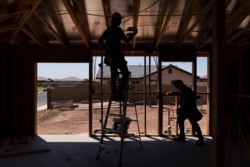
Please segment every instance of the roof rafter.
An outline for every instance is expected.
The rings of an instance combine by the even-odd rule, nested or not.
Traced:
[[[240,30],[236,33],[235,34],[230,36],[227,40],[227,42],[226,40],[227,44],[229,44],[233,42],[235,40],[241,36],[245,33],[249,31],[250,27],[250,25],[249,23],[246,27]]]
[[[22,31],[27,35],[33,40],[37,43],[42,47],[44,47],[44,43],[39,39],[38,39],[36,35],[27,28],[24,26],[23,26],[21,30]]]
[[[204,23],[199,32],[196,40],[196,46],[197,48],[201,48],[205,45],[212,39],[212,16],[210,15],[205,23]],[[211,33],[211,34],[206,34],[208,33],[207,31],[210,27]]]
[[[178,46],[176,47],[180,47],[183,43],[183,42],[190,34],[200,21],[205,18],[205,17],[212,8],[212,1],[209,1],[207,4],[201,11],[204,11],[201,14],[196,20],[193,24],[183,35],[181,39],[179,39],[176,45]]]
[[[57,34],[53,36],[57,36],[60,38],[57,38],[64,47],[68,45],[69,44],[66,33],[64,27],[61,22],[60,22],[58,17],[60,17],[56,14],[55,9],[51,3],[53,3],[49,0],[43,0],[43,2],[47,11],[49,14],[50,18],[52,21],[57,31]]]
[[[171,9],[167,15],[165,19],[164,23],[161,29],[160,33],[157,37],[154,45],[154,48],[157,48],[167,28],[167,26],[171,17],[172,14],[177,6],[178,2],[179,1],[175,0],[173,5]]]
[[[42,34],[44,34],[42,29],[41,28],[37,23],[35,19],[34,21],[34,17],[30,17],[28,21],[26,22],[26,26],[28,26],[30,30],[31,31],[32,31],[34,35],[37,39],[37,41],[40,41],[40,43],[43,43],[43,46],[47,46],[48,44],[48,40],[47,40],[45,35]]]
[[[134,9],[133,25],[135,27],[137,27],[138,23],[139,14],[140,12],[140,8],[141,0],[134,0],[134,7],[135,11]],[[133,39],[133,48],[135,48],[136,39],[136,35]]]
[[[41,2],[41,0],[33,0],[31,5],[32,7],[32,9],[24,12],[21,18],[18,22],[18,27],[11,36],[9,41],[11,41],[18,33],[29,18]],[[25,2],[21,3],[22,4]]]
[[[89,42],[90,40],[90,38],[89,33],[90,35],[89,29],[89,25],[87,17],[85,14],[86,12],[86,8],[85,3],[81,0],[75,0],[76,4],[76,15],[83,28],[85,33],[88,36],[86,36],[88,40]]]
[[[104,15],[107,27],[111,25],[111,16],[110,1],[108,0],[102,0],[102,3]]]
[[[161,2],[159,12],[158,10],[158,15],[156,24],[155,37],[154,42],[156,45],[157,41],[160,37],[159,38],[162,28],[165,17],[166,11],[167,13],[168,0],[162,0],[164,1],[159,1]]]
[[[54,29],[41,15],[37,12],[35,12],[36,17],[47,27],[50,32],[51,30],[51,32],[60,43],[65,47],[65,45],[63,41],[64,40],[60,38],[62,37],[57,33],[56,29],[55,31]]]
[[[233,33],[235,29],[237,29],[242,22],[247,16],[246,14],[243,14],[249,11],[250,3],[250,1],[245,1],[245,3],[238,8],[226,21],[226,26],[230,28],[226,29],[226,38],[230,38],[228,37]]]
[[[187,4],[186,11],[183,12],[185,12],[182,17],[176,38],[177,41],[181,38],[188,28],[190,22],[196,9],[196,8],[200,1],[198,0],[191,0],[191,2]]]
[[[212,41],[212,26],[213,23],[212,18],[213,20],[212,14],[211,15],[207,15],[207,20],[205,24],[201,24],[204,26],[201,27],[201,31],[200,31],[196,41],[197,45],[196,43],[197,48],[201,48],[209,42]],[[210,33],[207,37],[206,34],[207,33],[206,30],[207,28],[211,28],[211,33],[210,31],[211,35]],[[228,6],[230,4],[231,0],[226,0],[226,6]]]
[[[81,37],[84,43],[87,47],[90,47],[90,43],[88,39],[88,36],[85,31],[83,27],[82,26],[82,25],[78,19],[76,12],[70,0],[62,0],[64,4],[64,5],[69,13],[75,25],[78,30]]]

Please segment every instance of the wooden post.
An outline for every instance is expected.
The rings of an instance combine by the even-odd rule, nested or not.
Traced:
[[[211,91],[212,95],[212,137],[213,137],[212,144],[212,165],[210,166],[217,167],[225,167],[225,144],[224,140],[225,138],[224,133],[223,118],[224,120],[223,113],[223,106],[225,102],[225,78],[226,74],[225,55],[225,0],[214,0],[213,3],[213,51],[211,59],[212,66],[211,71],[212,83],[212,87]]]

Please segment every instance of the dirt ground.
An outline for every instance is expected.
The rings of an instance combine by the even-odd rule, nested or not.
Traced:
[[[89,110],[87,104],[76,104],[77,107],[73,109],[62,108],[60,109],[47,110],[37,111],[37,130],[38,134],[74,134],[89,133]],[[158,108],[153,106],[146,106],[146,108],[142,105],[135,105],[127,108],[127,116],[133,120],[137,120],[136,117],[136,112],[139,122],[139,130],[136,121],[132,121],[129,126],[128,133],[155,135],[156,135],[158,131]],[[177,133],[176,128],[176,117],[175,110],[173,106],[165,106],[170,108],[170,112],[166,109],[163,110],[163,131],[165,134],[174,135]],[[105,115],[107,103],[102,106],[103,110],[99,109],[101,108],[100,104],[93,105],[92,116],[92,125],[93,133],[101,129],[101,122],[102,114]],[[202,113],[203,113],[203,117],[201,121],[199,121],[203,134],[208,135],[209,115],[206,109],[199,108]],[[188,121],[186,121],[185,124],[187,134],[191,134],[191,127]],[[111,108],[111,112],[118,113],[119,109],[115,103]],[[113,127],[114,122],[110,118],[108,122],[108,127]]]

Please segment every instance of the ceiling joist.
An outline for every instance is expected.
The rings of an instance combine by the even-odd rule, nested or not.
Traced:
[[[48,23],[46,19],[45,19],[37,12],[35,12],[36,17],[43,23],[52,34],[52,36],[53,34],[55,38],[65,47],[66,46],[65,43],[61,37],[62,36],[58,34],[56,30],[54,30],[54,28]]]
[[[193,30],[205,17],[212,8],[212,1],[209,1],[207,5],[201,10],[202,12],[201,14],[192,25],[188,30],[188,31],[185,32],[183,36],[179,39],[177,43],[176,42],[177,47],[180,47],[183,43],[183,42],[190,34]]]
[[[245,3],[236,10],[226,21],[226,26],[230,28],[227,28],[226,31],[226,38],[230,38],[229,37],[234,31],[235,30],[237,29],[242,22],[247,16],[246,12],[247,13],[249,12],[250,2],[250,1],[245,1]]]
[[[41,0],[33,0],[31,3],[32,9],[23,13],[20,20],[18,22],[18,27],[11,36],[9,40],[10,41],[15,37],[22,28],[23,26],[27,21],[32,14],[41,2]]]
[[[139,17],[140,9],[141,0],[134,0],[134,11],[133,22],[133,26],[136,27],[138,26],[138,21]],[[136,35],[133,39],[133,48],[135,48],[136,39]]]
[[[79,21],[76,13],[72,4],[70,0],[62,0],[64,4],[64,5],[69,13],[76,27],[77,28],[80,35],[82,39],[84,44],[88,47],[90,46],[90,40],[89,42],[87,36],[89,35],[87,34],[86,33]]]
[[[162,28],[167,10],[168,4],[168,0],[167,0],[160,1],[161,5],[160,3],[160,8],[158,12],[158,15],[155,30],[156,28],[155,32],[155,36],[154,43],[156,44],[158,39],[160,38],[160,34],[162,30]]]
[[[98,39],[106,28],[111,25],[112,16],[112,12],[119,12],[123,15],[130,18],[122,22],[138,28],[138,33],[130,44],[121,44],[126,48],[134,51],[143,45],[146,47],[150,46],[155,52],[164,47],[179,47],[183,45],[195,47],[200,49],[206,45],[211,45],[213,41],[212,31],[213,17],[212,12],[213,0],[199,1],[201,0],[151,0],[143,1],[139,0],[119,1],[102,0],[97,4],[95,0],[62,0],[58,1],[46,0],[12,0],[0,3],[0,40],[1,44],[16,44],[23,41],[19,39],[22,38],[26,45],[38,44],[40,46],[45,47],[48,45],[61,45],[66,48],[75,45],[83,44],[88,47],[98,44]],[[226,45],[237,45],[241,42],[248,43],[250,36],[249,29],[250,1],[246,0],[239,1],[231,0],[225,0]]]
[[[40,26],[37,24],[36,20],[32,19],[35,17],[30,17],[28,21],[26,22],[26,26],[28,27],[31,32],[33,32],[34,36],[36,36],[38,42],[39,40],[41,44],[42,42],[43,44],[43,46],[48,46],[48,40],[47,40],[45,35],[44,37],[44,33]]]
[[[29,29],[24,26],[23,26],[21,30],[22,31],[27,35],[34,41],[40,45],[41,47],[45,47],[43,42],[41,40],[40,42],[40,38],[39,40],[36,35],[32,33]]]
[[[49,0],[43,0],[44,5],[45,3],[45,8],[46,8],[48,13],[49,13],[50,18],[52,21],[54,25],[57,32],[57,33],[53,35],[56,36],[57,40],[58,38],[60,42],[64,47],[69,45],[67,37],[63,24],[58,17],[61,17],[56,14],[55,9],[51,3],[53,3]],[[53,30],[52,32],[54,32]]]
[[[83,28],[86,35],[87,41],[90,41],[90,37],[89,26],[88,20],[86,14],[86,8],[85,3],[81,0],[75,0],[76,4],[76,15],[82,27]]]
[[[161,40],[163,36],[166,31],[168,25],[171,17],[172,15],[172,14],[176,8],[178,3],[178,1],[174,1],[174,3],[171,9],[167,15],[164,21],[164,23],[161,29],[160,33],[156,38],[154,45],[154,49],[156,49],[160,43]]]
[[[201,28],[197,37],[196,44],[197,42],[196,47],[199,49],[206,45],[206,44],[210,42],[211,44],[212,40],[212,35],[213,19],[212,14],[208,14],[207,17],[207,18],[203,24],[201,24]],[[231,0],[226,0],[226,7],[230,4]]]
[[[102,3],[104,15],[106,23],[106,25],[108,28],[111,24],[111,14],[110,1],[108,0],[102,0]]]
[[[179,41],[179,40],[188,29],[189,23],[190,25],[191,20],[195,13],[195,11],[197,7],[198,3],[199,5],[200,0],[192,0],[187,2],[189,2],[189,3],[185,5],[187,5],[186,9],[187,9],[183,15],[181,20],[179,28],[176,36],[176,40]]]

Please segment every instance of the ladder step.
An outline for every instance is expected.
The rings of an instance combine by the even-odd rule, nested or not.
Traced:
[[[99,146],[107,148],[114,150],[119,150],[115,147],[110,145],[104,144],[100,144]]]
[[[105,133],[109,133],[120,134],[121,132],[121,130],[119,129],[105,128],[104,128],[101,130]]]
[[[127,106],[134,106],[132,107],[136,106],[136,105],[132,103],[128,103]]]

